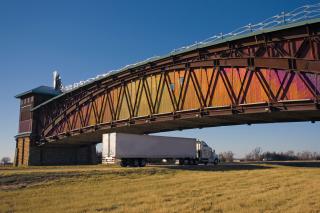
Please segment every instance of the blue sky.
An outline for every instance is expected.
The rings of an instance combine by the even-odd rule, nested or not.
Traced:
[[[306,4],[318,3],[318,1],[293,0],[241,1],[228,0],[220,1],[207,1],[203,0],[193,1],[180,0],[142,1],[88,1],[62,1],[58,0],[46,1],[28,1],[0,0],[0,71],[1,75],[0,94],[1,107],[0,114],[0,157],[5,156],[13,157],[15,148],[14,137],[17,133],[19,102],[15,99],[14,95],[40,85],[52,85],[52,70],[57,70],[61,73],[63,83],[68,84],[89,78],[113,69],[148,58],[155,55],[162,55],[176,48],[199,41],[221,32],[229,32],[241,26],[263,20],[284,10],[288,11]],[[298,123],[272,124],[210,128],[167,133],[167,135],[174,135],[201,138],[212,144],[218,152],[222,151],[231,150],[241,157],[258,145],[265,150],[285,151],[289,150],[311,150],[320,151],[320,145],[319,134],[320,126],[319,122],[313,124],[307,123]]]

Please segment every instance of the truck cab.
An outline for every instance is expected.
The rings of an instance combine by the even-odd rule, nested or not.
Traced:
[[[209,146],[208,146],[206,142],[202,141],[197,141],[197,157],[199,161],[199,163],[204,163],[205,165],[209,163],[211,163],[215,164],[215,165],[219,163],[219,159],[218,156],[213,149]]]

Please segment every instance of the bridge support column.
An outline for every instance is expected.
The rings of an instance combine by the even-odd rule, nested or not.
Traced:
[[[15,166],[29,166],[52,165],[82,165],[95,164],[97,163],[96,156],[96,144],[84,145],[68,145],[70,144],[57,145],[47,144],[43,146],[38,146],[32,143],[32,141],[28,138],[17,138],[16,146],[15,163],[14,161]]]
[[[14,165],[17,166],[25,166],[29,165],[30,146],[30,138],[28,137],[21,137],[16,139],[16,148],[14,161]]]

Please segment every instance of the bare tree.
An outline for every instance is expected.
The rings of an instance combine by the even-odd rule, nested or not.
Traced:
[[[254,158],[252,154],[253,153],[248,153],[247,155],[246,153],[245,159],[246,161],[250,161],[254,160]]]
[[[313,158],[313,153],[309,151],[301,151],[303,152],[299,152],[298,151],[297,156],[299,160],[312,160]]]
[[[320,153],[316,152],[313,152],[312,155],[312,160],[319,160],[320,158]]]
[[[273,161],[272,160],[276,161],[280,161],[287,160],[285,161],[296,160],[320,160],[320,154],[319,152],[301,151],[303,152],[294,153],[294,151],[280,152],[272,152],[266,151],[268,152],[265,152],[260,155],[260,159],[265,159],[269,161]],[[248,160],[254,160],[254,152],[252,152],[248,154],[246,156],[247,161]]]
[[[261,160],[262,150],[262,148],[260,147],[256,147],[252,152],[252,153],[254,160],[257,160],[255,161],[260,160]]]
[[[285,155],[287,155],[289,157],[294,157],[295,155],[294,151],[290,150],[286,152]]]
[[[1,164],[4,165],[9,164],[11,161],[10,157],[3,157],[1,160]]]
[[[262,157],[262,149],[261,147],[257,147],[250,152],[250,153],[245,156],[245,159],[248,161],[252,161],[255,160],[253,161],[263,160],[261,159]]]
[[[222,162],[232,162],[234,157],[234,153],[231,151],[226,151],[228,152],[223,152],[219,154],[219,157]]]
[[[225,157],[223,153],[219,153],[219,160],[222,162],[226,162],[226,161]]]

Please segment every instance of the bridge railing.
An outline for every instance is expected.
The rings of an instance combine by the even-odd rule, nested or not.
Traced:
[[[261,22],[254,24],[250,23],[231,32],[227,33],[221,33],[217,35],[212,36],[202,41],[194,43],[194,44],[186,46],[173,50],[172,53],[183,51],[199,46],[208,44],[216,41],[221,40],[232,37],[245,34],[263,30],[270,29],[276,27],[294,23],[302,21],[316,18],[320,18],[320,3],[310,5],[306,5],[295,9],[289,12],[282,12],[267,19]]]

